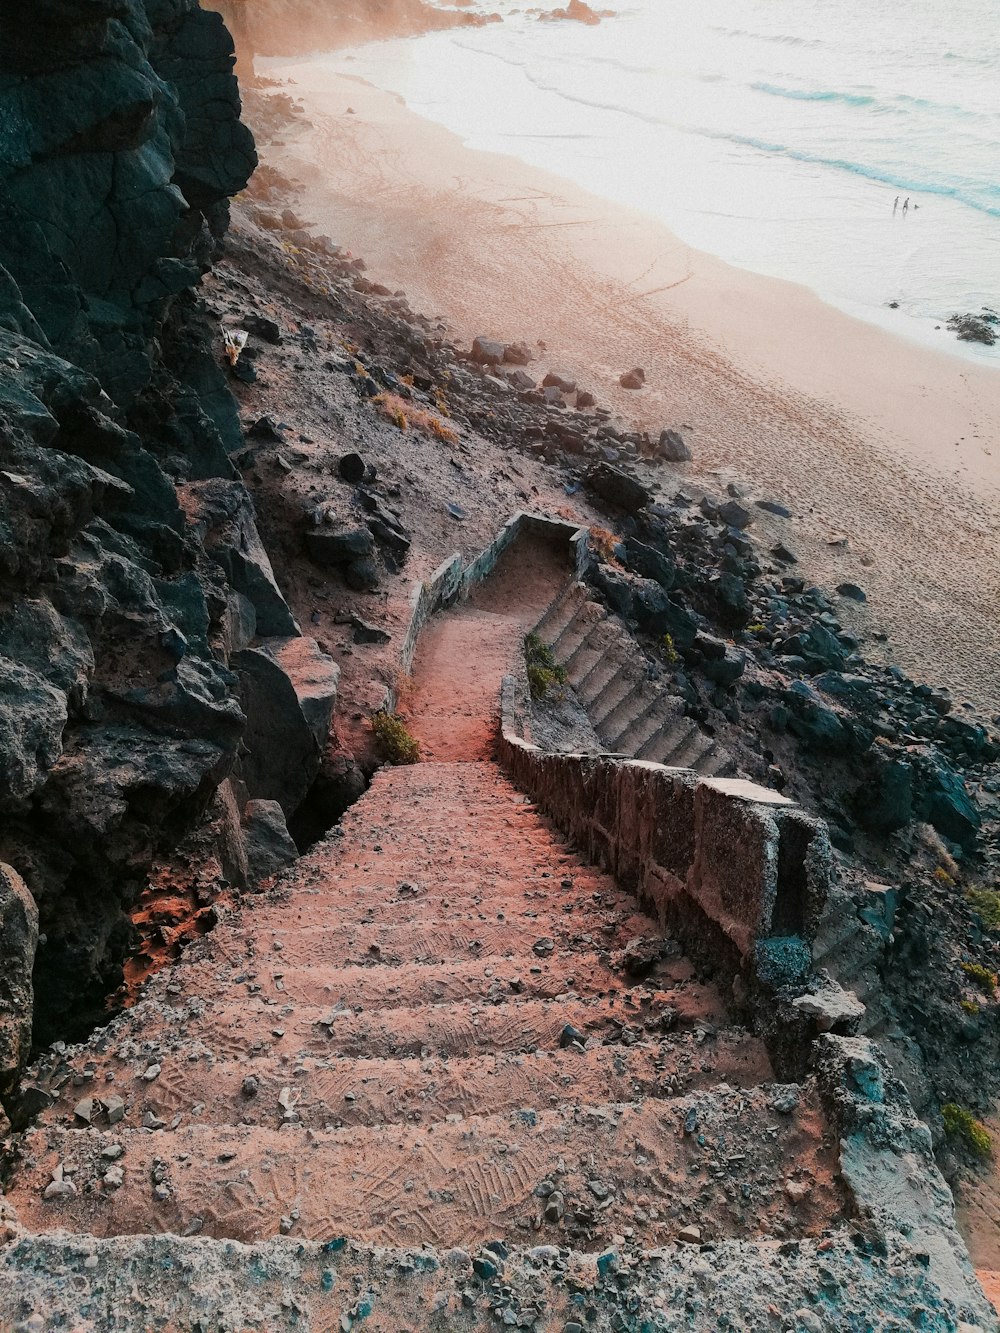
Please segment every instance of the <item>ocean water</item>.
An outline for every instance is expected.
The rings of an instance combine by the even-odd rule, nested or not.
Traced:
[[[571,22],[543,22],[510,0],[487,3],[505,16],[502,24],[383,42],[322,57],[336,67],[399,94],[413,110],[455,131],[473,148],[510,154],[654,216],[690,244],[749,270],[805,284],[831,304],[911,338],[1000,367],[1000,350],[960,344],[942,326],[950,313],[1000,305],[1000,2],[991,0],[636,0],[593,27]]]

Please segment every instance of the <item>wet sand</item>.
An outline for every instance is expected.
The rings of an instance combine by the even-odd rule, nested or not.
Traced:
[[[458,137],[408,111],[399,99],[356,79],[330,75],[320,58],[261,61],[262,73],[293,82],[311,120],[266,149],[266,158],[304,185],[303,208],[324,232],[367,260],[369,277],[406,292],[414,308],[445,319],[454,338],[469,341],[477,334],[546,345],[531,371],[563,366],[625,418],[651,430],[681,426],[696,455],[686,474],[709,485],[731,479],[787,504],[795,516],[767,528],[799,553],[804,570],[830,590],[847,579],[867,589],[868,607],[844,606],[843,622],[863,631],[887,631],[886,655],[921,679],[945,684],[991,713],[996,712],[1000,657],[996,610],[1000,597],[1000,371],[913,344],[828,307],[805,288],[743,272],[685,245],[654,220],[588,194],[572,184],[507,157],[467,150]],[[646,386],[639,394],[620,389],[617,376],[635,364],[646,369]]]

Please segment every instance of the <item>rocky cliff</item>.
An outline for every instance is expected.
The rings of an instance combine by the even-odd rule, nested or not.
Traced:
[[[13,983],[0,991],[0,1093],[9,1088],[27,1053],[26,1019],[38,914],[34,976],[35,1038],[44,1041],[85,1029],[120,979],[133,928],[129,917],[159,850],[202,824],[221,878],[245,879],[248,864],[239,819],[253,790],[225,781],[236,769],[247,722],[231,658],[263,634],[272,652],[299,634],[257,536],[252,504],[228,458],[241,439],[239,419],[195,292],[227,228],[229,198],[243,187],[257,164],[253,138],[241,122],[232,39],[221,17],[191,0],[4,0],[0,7],[0,842],[3,967]],[[318,754],[313,729],[300,714],[294,736],[303,782]]]

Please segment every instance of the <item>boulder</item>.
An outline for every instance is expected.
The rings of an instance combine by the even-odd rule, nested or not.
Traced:
[[[722,656],[707,657],[702,666],[703,673],[707,679],[724,688],[730,687],[744,672],[746,665],[746,656],[740,648],[728,643],[723,645],[724,650]],[[703,638],[708,636],[697,636]]]
[[[619,379],[620,386],[629,390],[638,390],[642,388],[645,382],[645,376],[644,372],[641,368],[635,367],[621,375]]]
[[[666,590],[674,586],[676,567],[673,561],[659,550],[647,545],[632,537],[627,537],[623,544],[624,563],[642,577],[653,580]]]
[[[525,343],[520,342],[514,344],[506,345],[504,349],[503,361],[507,364],[518,366],[527,366],[531,359],[530,351]]]
[[[8,865],[0,863],[0,1095],[10,1091],[22,1067],[26,1064],[31,1047],[33,1008],[33,970],[38,939],[38,911],[32,896],[18,872]]]
[[[637,513],[651,502],[652,496],[650,491],[638,481],[620,469],[602,462],[588,472],[586,478],[586,486],[592,493],[608,503],[629,513]]]
[[[301,803],[320,767],[321,753],[329,735],[339,680],[339,667],[310,638],[272,639],[233,655],[232,664],[240,679],[240,698],[247,721],[245,745],[248,752],[241,761],[242,778],[251,797],[277,801],[289,817]]]
[[[661,432],[658,443],[657,450],[658,455],[667,461],[676,462],[692,461],[693,453],[680,434],[674,430],[668,429]]]
[[[367,527],[338,530],[322,527],[306,531],[305,544],[308,555],[316,564],[326,567],[343,568],[357,561],[368,559],[375,553],[375,539]]]
[[[278,586],[271,563],[258,532],[252,498],[242,482],[211,478],[181,488],[182,502],[197,536],[206,552],[223,570],[232,589],[246,599],[254,611],[256,634],[267,637],[297,634],[298,627]]]
[[[298,850],[288,831],[283,810],[278,801],[257,799],[248,801],[243,813],[243,838],[251,881],[255,886],[272,877],[298,858]]]
[[[561,370],[552,369],[546,373],[542,381],[543,388],[556,388],[564,394],[574,394],[578,386],[572,376]]]
[[[365,477],[367,468],[364,460],[361,455],[355,452],[349,452],[340,458],[338,464],[338,472],[341,478],[350,484],[357,485],[363,482]]]
[[[744,529],[750,524],[752,517],[750,510],[735,499],[731,499],[719,506],[719,517],[727,526],[740,530]]]
[[[867,597],[863,589],[857,584],[850,582],[845,582],[838,585],[836,591],[841,596],[860,603],[867,602]]]
[[[755,501],[756,507],[775,516],[787,519],[792,518],[792,511],[782,503],[768,499],[759,499]]]
[[[789,711],[787,726],[807,747],[830,752],[844,752],[850,747],[851,733],[838,713],[823,703],[816,692],[805,681],[795,681],[781,696]]]
[[[842,670],[847,661],[847,652],[832,632],[820,623],[814,622],[807,630],[792,636],[775,648],[778,655],[800,657],[805,661],[809,670],[815,673],[827,670]]]
[[[508,382],[519,392],[530,392],[536,388],[536,381],[532,376],[522,369],[516,369],[508,373],[507,378]]]
[[[918,800],[918,814],[929,822],[946,838],[966,848],[974,846],[981,824],[981,816],[972,801],[963,779],[933,752],[929,751],[920,756],[919,766],[921,791]]]
[[[506,349],[504,344],[484,337],[477,337],[472,344],[471,359],[480,364],[496,366],[504,362]]]
[[[751,608],[744,581],[737,575],[726,570],[708,580],[707,588],[720,621],[724,624],[738,626],[746,624],[749,619]]]

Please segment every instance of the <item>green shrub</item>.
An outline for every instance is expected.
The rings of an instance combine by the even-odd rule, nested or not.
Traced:
[[[975,1156],[982,1158],[990,1157],[992,1150],[992,1137],[984,1125],[973,1117],[968,1110],[954,1103],[948,1103],[941,1107],[945,1131],[949,1137],[960,1139]]]
[[[371,716],[370,725],[383,758],[388,762],[395,765],[406,765],[418,762],[420,753],[418,741],[412,735],[403,720],[397,715],[381,711]]]
[[[531,697],[536,700],[544,698],[552,688],[564,685],[567,679],[566,668],[557,663],[551,650],[538,636],[532,633],[525,636],[524,645],[527,676]]]
[[[963,1011],[972,1016],[978,1015],[981,1011],[979,1004],[973,1001],[962,999],[959,1004]]]
[[[972,908],[981,918],[987,930],[1000,932],[1000,892],[983,888],[969,888],[966,893],[966,898]]]
[[[662,637],[660,644],[661,655],[664,662],[668,665],[675,665],[680,659],[671,634],[667,631]]]
[[[961,968],[962,972],[984,993],[992,997],[995,993],[998,983],[998,975],[980,964],[968,963],[962,963]]]

